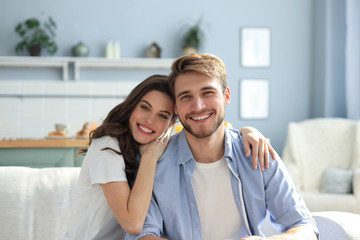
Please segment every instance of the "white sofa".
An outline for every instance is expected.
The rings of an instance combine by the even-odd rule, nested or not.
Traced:
[[[25,167],[0,167],[0,239],[13,240],[52,240],[61,238],[65,233],[70,213],[71,193],[76,185],[80,170],[80,168],[44,168],[40,169]]]
[[[360,214],[360,121],[356,121],[338,118],[319,118],[317,119],[311,119],[296,123],[294,122],[289,123],[288,128],[287,137],[283,153],[282,158],[293,179],[297,189],[303,196],[308,208],[312,211],[342,211]]]
[[[70,199],[71,193],[76,185],[80,169],[78,168],[46,168],[40,169],[24,167],[0,167],[0,239],[13,240],[53,240],[61,238],[64,234],[66,230],[66,225],[70,215],[71,203]],[[348,240],[360,240],[360,215],[340,212],[323,212],[313,214],[320,230],[321,240]],[[263,232],[269,235],[277,232],[267,220],[263,226]]]

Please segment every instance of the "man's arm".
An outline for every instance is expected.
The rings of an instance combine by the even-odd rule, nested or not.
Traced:
[[[269,168],[276,171],[265,171],[263,175],[265,182],[265,195],[267,208],[272,218],[272,222],[276,224],[279,231],[284,233],[272,236],[265,239],[287,239],[291,240],[302,239],[317,240],[318,231],[315,220],[313,219],[309,210],[306,206],[300,194],[296,192],[293,182],[283,162],[281,160],[270,162],[274,165]]]
[[[243,240],[271,240],[269,239],[276,240],[316,240],[318,239],[312,227],[306,226],[298,226],[293,228],[292,228],[282,234],[274,235],[270,237],[266,238],[264,238],[257,236],[251,236],[244,238],[240,239]]]

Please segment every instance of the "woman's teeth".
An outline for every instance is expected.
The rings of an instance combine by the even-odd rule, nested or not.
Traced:
[[[145,132],[149,133],[154,132],[152,130],[145,127],[141,125],[139,125],[139,128]]]

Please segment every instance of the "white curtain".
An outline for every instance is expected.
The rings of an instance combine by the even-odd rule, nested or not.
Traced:
[[[360,120],[360,0],[347,0],[346,5],[346,23],[347,27],[346,40],[346,69],[346,98],[347,116],[349,119]]]

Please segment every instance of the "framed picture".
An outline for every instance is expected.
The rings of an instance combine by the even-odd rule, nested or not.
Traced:
[[[241,67],[270,67],[270,28],[259,28],[253,27],[255,28],[241,28]]]
[[[240,81],[239,87],[240,99],[239,110],[241,119],[265,119],[269,118],[270,96],[270,85],[269,80],[263,79],[244,79]]]

